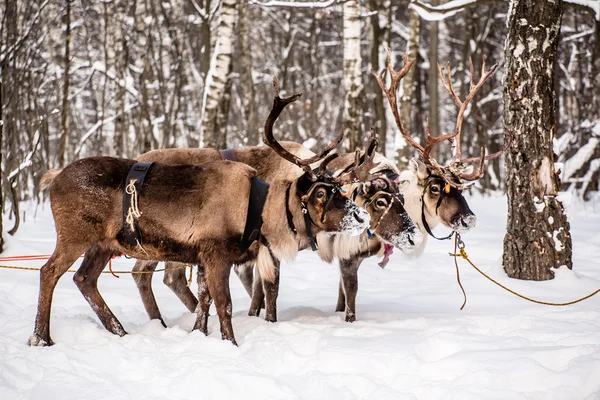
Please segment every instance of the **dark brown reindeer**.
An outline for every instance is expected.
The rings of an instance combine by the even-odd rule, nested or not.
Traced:
[[[76,161],[62,170],[47,173],[42,181],[50,188],[51,205],[57,232],[57,243],[53,254],[40,271],[40,292],[34,331],[28,342],[32,345],[51,345],[49,324],[53,292],[59,279],[82,253],[86,253],[83,263],[74,276],[74,281],[107,330],[121,336],[127,333],[104,301],[97,288],[98,276],[112,255],[123,254],[142,259],[162,260],[204,265],[206,286],[205,292],[215,301],[222,337],[235,343],[231,319],[231,301],[228,282],[231,266],[240,261],[241,240],[246,220],[251,179],[256,175],[256,170],[244,164],[225,161],[208,162],[200,165],[181,165],[153,164],[146,177],[146,184],[133,202],[138,205],[137,222],[143,239],[141,244],[131,245],[126,238],[123,217],[123,193],[126,189],[135,194],[126,178],[135,161],[108,157],[94,157]],[[261,232],[264,241],[255,242],[249,251],[255,254],[257,265],[266,281],[274,280],[273,265],[268,261],[272,258],[289,259],[296,255],[298,241],[307,235],[301,223],[305,212],[311,218],[313,231],[340,231],[367,227],[369,220],[368,214],[336,189],[345,178],[333,178],[324,172],[334,156],[326,156],[341,140],[341,136],[316,156],[306,159],[290,157],[272,136],[273,124],[286,105],[298,99],[300,94],[285,99],[275,96],[273,107],[265,125],[266,143],[283,157],[304,169],[306,173],[294,180],[279,180],[271,184],[262,215],[264,221]],[[207,315],[206,301],[202,300],[194,328],[206,333]],[[287,212],[298,227],[297,236],[287,231]],[[317,174],[313,172],[309,165],[323,159]]]

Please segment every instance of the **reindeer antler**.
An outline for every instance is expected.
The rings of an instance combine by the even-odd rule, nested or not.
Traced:
[[[273,132],[273,126],[283,109],[289,104],[300,98],[302,94],[298,93],[282,99],[279,95],[279,87],[277,77],[273,77],[274,97],[273,106],[269,115],[265,123],[263,138],[264,143],[270,147],[279,155],[283,158],[300,167],[310,174],[313,179],[316,179],[316,175],[312,171],[310,165],[325,158],[343,139],[343,132],[322,151],[312,157],[305,159],[300,158],[286,150],[274,137]]]
[[[486,70],[485,58],[482,65],[482,72],[479,81],[475,82],[473,62],[470,60],[471,81],[469,93],[464,100],[460,100],[454,89],[451,78],[451,72],[449,64],[444,68],[437,64],[443,86],[447,89],[459,109],[456,124],[454,131],[436,137],[430,136],[429,123],[427,119],[426,128],[427,141],[424,147],[417,143],[404,128],[399,116],[396,97],[399,82],[408,72],[414,60],[409,62],[406,53],[403,58],[404,64],[403,68],[397,72],[393,70],[389,48],[386,49],[387,57],[387,70],[391,78],[391,84],[388,89],[385,85],[383,79],[386,68],[378,74],[372,72],[381,88],[387,97],[399,131],[411,146],[415,148],[431,171],[441,177],[448,183],[458,188],[463,186],[456,182],[456,178],[468,181],[478,179],[483,175],[483,161],[500,156],[509,144],[501,151],[486,157],[484,148],[482,148],[481,156],[476,158],[461,158],[460,141],[463,119],[468,105],[485,82],[496,70],[498,63]],[[434,146],[447,140],[452,140],[452,147],[453,161],[447,169],[443,167],[429,155]],[[480,161],[477,170],[471,174],[464,174],[458,168],[462,163]]]
[[[337,179],[338,183],[342,184],[342,185],[359,181],[366,181],[370,180],[374,177],[370,171],[378,165],[381,164],[374,161],[378,144],[375,128],[371,126],[370,140],[367,149],[362,157],[362,162],[360,151],[357,150],[355,154],[355,162],[344,170]]]

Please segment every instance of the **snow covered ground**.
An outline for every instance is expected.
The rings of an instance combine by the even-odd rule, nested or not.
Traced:
[[[529,303],[508,294],[484,279],[463,261],[461,265],[462,281],[469,296],[466,308],[459,312],[462,296],[456,282],[450,242],[430,242],[424,256],[416,261],[395,253],[385,270],[378,268],[376,258],[365,262],[360,271],[360,287],[357,302],[358,322],[345,324],[343,313],[334,313],[339,276],[336,265],[325,264],[309,251],[301,253],[296,263],[283,266],[279,302],[279,322],[271,325],[260,318],[245,316],[250,300],[235,276],[231,280],[234,309],[233,323],[239,348],[220,340],[217,317],[211,312],[208,338],[191,330],[194,318],[162,283],[162,272],[155,275],[154,286],[158,301],[169,328],[147,318],[130,275],[117,279],[105,274],[100,279],[101,292],[130,335],[117,337],[105,331],[67,274],[56,288],[51,324],[51,334],[57,345],[47,348],[29,348],[25,343],[32,331],[37,302],[38,272],[0,269],[0,399],[303,399],[600,399],[600,295],[570,307],[549,307]],[[506,278],[500,265],[506,212],[504,197],[475,197],[469,203],[479,218],[477,228],[463,236],[468,254],[481,268],[511,288],[543,300],[566,301],[600,288],[600,206],[594,215],[585,215],[577,204],[569,210],[573,238],[575,271],[559,270],[554,282],[523,282]],[[33,218],[34,207],[27,211],[27,220],[15,238],[9,238],[5,255],[44,254],[52,252],[55,237],[48,205]],[[115,269],[132,268],[132,260],[116,260]],[[40,261],[19,264],[41,267]]]

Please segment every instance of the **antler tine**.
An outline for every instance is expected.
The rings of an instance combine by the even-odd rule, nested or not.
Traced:
[[[336,158],[340,156],[339,155],[338,153],[334,153],[329,155],[323,160],[319,166],[319,175],[322,175],[327,173],[327,167],[329,163],[330,162]]]
[[[282,110],[289,104],[300,98],[302,94],[298,93],[285,98],[279,97],[279,87],[277,77],[273,78],[274,95],[273,106],[264,126],[263,139],[264,143],[273,149],[279,155],[283,158],[300,167],[312,174],[310,164],[317,162],[327,156],[343,139],[343,132],[323,150],[314,156],[306,159],[302,159],[286,150],[274,137],[273,132],[273,127]]]
[[[486,156],[485,157],[485,161],[491,160],[499,157],[509,148],[511,144],[513,139],[513,135],[512,132],[508,132],[507,137],[507,142],[503,148],[499,151],[490,155]],[[460,163],[469,163],[479,161],[481,157],[473,157],[471,158],[462,158],[460,159]]]
[[[485,152],[485,148],[483,145],[481,148],[481,155],[479,159],[479,163],[477,168],[473,173],[469,174],[463,174],[459,172],[457,174],[458,178],[464,181],[473,181],[478,179],[482,177],[483,175],[483,170],[484,162],[486,159]]]
[[[372,71],[372,73],[381,89],[385,94],[387,98],[397,126],[402,135],[412,147],[422,154],[424,148],[414,140],[404,128],[398,112],[397,99],[397,91],[399,83],[403,77],[407,74],[415,61],[416,60],[408,60],[408,54],[403,55],[403,66],[400,71],[394,73],[391,57],[391,53],[389,48],[386,49],[387,56],[386,65],[379,73]],[[389,89],[384,82],[384,77],[386,70],[389,73],[391,81]]]

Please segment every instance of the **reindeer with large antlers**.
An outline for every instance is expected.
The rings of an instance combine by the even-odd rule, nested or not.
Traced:
[[[458,107],[458,112],[454,131],[435,137],[430,135],[428,122],[426,129],[427,139],[424,147],[420,144],[405,130],[399,115],[396,97],[400,81],[408,72],[415,60],[409,61],[406,54],[403,59],[405,65],[396,73],[393,68],[389,49],[387,49],[387,65],[381,72],[373,74],[387,98],[397,126],[401,134],[406,140],[419,154],[421,159],[412,159],[410,165],[412,169],[401,175],[400,180],[406,180],[409,184],[405,194],[407,205],[407,210],[413,219],[419,223],[420,227],[432,236],[431,228],[440,223],[449,227],[454,231],[462,231],[470,229],[475,225],[476,217],[469,208],[461,192],[473,181],[479,179],[483,174],[484,161],[499,157],[504,150],[485,157],[485,148],[481,148],[481,156],[476,158],[463,158],[460,149],[460,138],[464,116],[468,106],[478,91],[497,68],[497,63],[488,70],[484,59],[482,66],[480,79],[476,82],[473,64],[470,64],[471,82],[469,92],[464,100],[461,100],[455,91],[452,83],[450,66],[442,67],[438,66],[441,81]],[[445,141],[452,142],[452,159],[448,165],[443,166],[430,155],[433,147]],[[465,164],[477,161],[480,163],[475,171]],[[384,81],[386,72],[389,76],[392,83],[387,87]]]
[[[232,264],[243,262],[248,253],[257,260],[258,268],[266,282],[274,279],[272,259],[291,259],[295,257],[299,242],[306,242],[310,232],[360,232],[368,226],[369,214],[337,190],[346,177],[332,177],[325,173],[328,164],[336,155],[327,155],[341,139],[341,135],[323,151],[308,159],[302,159],[286,151],[273,137],[272,128],[282,110],[289,104],[299,98],[299,94],[283,99],[278,96],[277,83],[274,79],[276,92],[273,107],[265,125],[265,142],[284,158],[306,171],[296,180],[278,180],[270,185],[262,214],[263,223],[259,237],[245,253],[241,255],[244,226],[247,219],[251,183],[257,171],[245,164],[226,161],[207,162],[199,165],[184,165],[152,164],[136,200],[138,212],[135,217],[143,241],[133,245],[125,238],[126,223],[123,219],[124,190],[131,190],[126,178],[136,161],[106,157],[94,157],[75,161],[61,171],[49,171],[43,178],[44,185],[50,187],[51,205],[57,232],[57,243],[53,254],[40,271],[40,293],[34,332],[29,341],[30,345],[51,345],[49,326],[52,297],[56,284],[81,253],[85,252],[84,260],[74,277],[74,281],[107,330],[121,336],[127,334],[98,291],[97,279],[113,254],[123,254],[140,259],[171,261],[203,265],[205,273],[206,288],[200,288],[200,305],[195,326],[206,334],[209,299],[214,299],[220,323],[222,338],[235,342],[231,319],[232,313],[228,279]],[[321,161],[319,171],[314,173],[309,164]],[[289,219],[296,225],[296,234],[288,230]],[[311,224],[303,225],[306,215]]]

